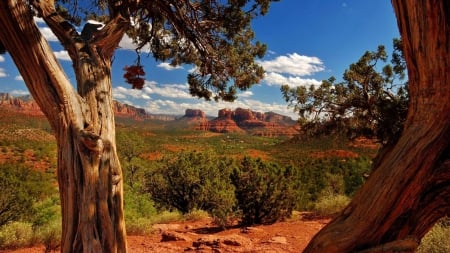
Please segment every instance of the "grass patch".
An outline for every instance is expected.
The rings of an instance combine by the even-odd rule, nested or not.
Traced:
[[[36,240],[31,223],[21,222],[10,222],[0,228],[0,248],[4,249],[9,248],[9,249],[13,248],[26,247],[35,244]]]
[[[339,213],[342,209],[346,207],[350,201],[350,198],[345,195],[339,194],[330,194],[328,195],[322,196],[314,206],[313,211],[322,216],[333,216]]]
[[[449,240],[450,232],[450,227],[444,224],[444,222],[440,221],[422,238],[421,243],[417,249],[417,253],[446,253],[450,252],[450,238]]]

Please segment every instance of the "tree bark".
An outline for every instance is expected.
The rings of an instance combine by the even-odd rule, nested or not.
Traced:
[[[410,1],[394,0],[393,2],[403,43],[409,78],[410,103],[407,117],[402,135],[391,151],[383,156],[371,175],[346,208],[314,237],[304,252],[324,252],[328,253],[339,252],[414,252],[420,240],[429,230],[439,218],[450,214],[450,59],[450,4],[445,1],[426,0],[422,1]]]
[[[114,119],[112,101],[112,91],[110,71],[112,54],[126,28],[126,22],[117,14],[103,30],[98,32],[96,40],[82,40],[76,31],[57,14],[52,1],[36,1],[34,6],[68,51],[73,61],[77,80],[78,92],[73,88],[47,42],[43,37],[34,23],[30,8],[25,1],[4,0],[0,2],[0,40],[15,62],[30,92],[50,122],[57,141],[58,167],[57,171],[62,211],[62,233],[61,252],[126,252],[126,236],[123,209],[123,187],[122,172],[116,151]]]

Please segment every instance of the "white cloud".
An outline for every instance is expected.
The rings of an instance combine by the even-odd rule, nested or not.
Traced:
[[[154,94],[159,95],[164,97],[177,98],[190,98],[193,97],[189,94],[188,89],[188,85],[186,84],[166,84],[158,86],[157,86],[156,82],[146,81],[146,82],[145,86],[143,90],[150,94]]]
[[[4,56],[0,55],[0,62],[4,62],[5,60]]]
[[[28,95],[30,94],[28,90],[13,90],[7,93],[11,94],[11,95],[16,97],[19,96],[23,96]]]
[[[71,59],[67,51],[66,50],[63,50],[59,51],[55,51],[54,53],[57,59],[59,59],[63,61],[71,61]]]
[[[320,81],[312,78],[302,78],[305,76],[310,76],[318,72],[324,71],[325,67],[322,61],[317,57],[304,56],[296,53],[288,54],[287,55],[279,56],[272,60],[261,61],[260,64],[262,65],[266,72],[264,80],[269,86],[275,86],[288,85],[292,87],[314,85],[320,84]]]
[[[272,86],[277,85],[275,86],[287,85],[291,87],[305,86],[316,85],[316,86],[321,84],[321,82],[315,79],[307,78],[302,78],[298,76],[284,76],[278,73],[272,72],[268,72],[270,73],[266,73],[264,79],[266,83],[270,86]]]
[[[245,98],[253,96],[253,92],[251,91],[245,91],[237,95],[240,96],[238,97]]]
[[[21,81],[23,81],[23,77],[20,75],[18,75],[14,77],[14,80]]]
[[[143,90],[139,90],[128,88],[122,87],[121,86],[113,88],[113,96],[115,99],[119,99],[122,101],[129,98],[136,99],[140,99],[147,100],[151,99],[149,95],[144,92]]]
[[[119,48],[121,49],[130,50],[135,50],[136,46],[133,42],[131,38],[129,36],[125,35],[124,35],[121,40],[119,44]]]
[[[54,33],[53,33],[49,27],[39,27],[39,29],[43,36],[49,41],[54,42],[58,41],[58,39]]]
[[[4,68],[0,68],[0,78],[3,77],[4,77],[8,76],[5,69]]]
[[[36,24],[45,24],[45,22],[42,18],[38,17],[34,16],[36,17],[33,17]]]
[[[169,70],[182,69],[184,68],[180,66],[173,66],[166,62],[164,62],[159,64],[156,66],[164,69],[167,70],[171,71]]]
[[[325,70],[325,68],[322,62],[319,58],[315,57],[311,57],[297,54],[298,53],[293,53],[286,56],[279,56],[273,60],[263,61],[260,63],[264,68],[268,72],[284,73],[299,76],[307,76]]]

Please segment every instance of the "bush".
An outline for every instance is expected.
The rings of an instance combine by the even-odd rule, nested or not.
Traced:
[[[24,247],[32,245],[35,243],[35,239],[31,223],[21,222],[11,222],[0,227],[0,248],[13,248]]]
[[[0,196],[0,226],[12,221],[17,221],[21,219],[25,219],[34,215],[33,202],[44,198],[54,191],[51,186],[51,182],[47,175],[41,172],[35,171],[18,164],[0,164],[0,188],[3,192]]]
[[[230,175],[233,165],[232,160],[221,158],[209,152],[186,152],[178,154],[176,157],[166,157],[162,164],[161,168],[146,174],[146,181],[145,188],[157,206],[170,209],[174,208],[185,214],[197,209],[206,211],[223,222],[224,224],[228,215],[231,212],[235,202],[234,189],[230,179]]]
[[[274,163],[265,162],[260,159],[253,159],[246,156],[241,162],[239,168],[235,169],[232,175],[232,181],[236,189],[235,192],[238,208],[242,215],[241,223],[244,225],[261,224],[268,224],[281,220],[290,216],[295,206],[298,199],[297,184],[298,180],[295,169],[291,167],[283,168]]]
[[[58,248],[60,247],[61,241],[61,232],[62,234],[61,220],[59,219],[57,220],[55,219],[37,228],[34,233],[35,233],[36,240],[44,245],[46,249],[46,252],[54,251]]]
[[[317,201],[314,205],[313,211],[322,216],[333,216],[340,212],[344,208],[349,204],[350,200],[350,198],[345,195],[339,194],[329,193],[319,198],[318,203]]]
[[[445,220],[441,220],[422,238],[421,243],[416,251],[419,253],[446,253],[450,252],[450,242],[449,238],[450,232],[450,228],[447,223],[446,225],[444,221]]]

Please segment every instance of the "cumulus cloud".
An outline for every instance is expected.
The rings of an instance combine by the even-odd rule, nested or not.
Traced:
[[[5,60],[4,56],[0,55],[0,62],[4,62]]]
[[[285,76],[281,74],[273,72],[268,72],[267,74],[266,72],[264,79],[267,83],[268,85],[272,86],[277,85],[275,86],[288,85],[292,87],[305,86],[316,85],[320,85],[321,82],[315,79],[309,78],[302,78],[299,76]]]
[[[7,77],[8,76],[5,69],[4,68],[0,68],[0,78],[3,77]]]
[[[186,84],[171,84],[157,85],[156,82],[146,82],[144,89],[147,93],[152,94],[161,95],[159,96],[174,98],[190,98],[192,97],[188,91],[188,85]]]
[[[164,62],[159,64],[156,66],[164,69],[167,70],[171,71],[170,70],[180,69],[184,69],[180,66],[173,66],[166,62]]]
[[[123,99],[130,98],[137,99],[150,100],[152,95],[157,95],[162,97],[178,99],[184,99],[193,97],[189,93],[187,84],[171,84],[157,85],[157,83],[153,81],[146,81],[144,86],[142,90],[138,90],[129,88],[126,88],[121,86],[113,88],[113,92],[114,98],[119,99]]]
[[[285,73],[295,75],[302,76],[306,76],[311,75],[317,72],[323,71],[325,69],[323,63],[319,58],[315,57],[311,57],[297,54],[298,53],[293,53],[286,56],[279,56],[273,60],[267,61],[262,61],[261,64],[267,72]]]
[[[315,85],[320,84],[320,81],[312,78],[302,78],[304,77],[313,75],[318,72],[324,71],[325,67],[322,61],[317,57],[306,56],[295,53],[287,54],[288,55],[279,56],[272,60],[261,61],[260,64],[262,65],[266,72],[264,80],[269,85],[274,85],[278,86],[285,85],[294,86],[292,87],[307,85]]]
[[[149,100],[150,98],[149,94],[148,94],[142,90],[138,90],[119,86],[120,87],[117,87],[113,88],[113,97],[122,101],[126,99],[138,99]]]
[[[23,81],[23,77],[20,75],[18,75],[14,77],[14,80],[21,81]]]

